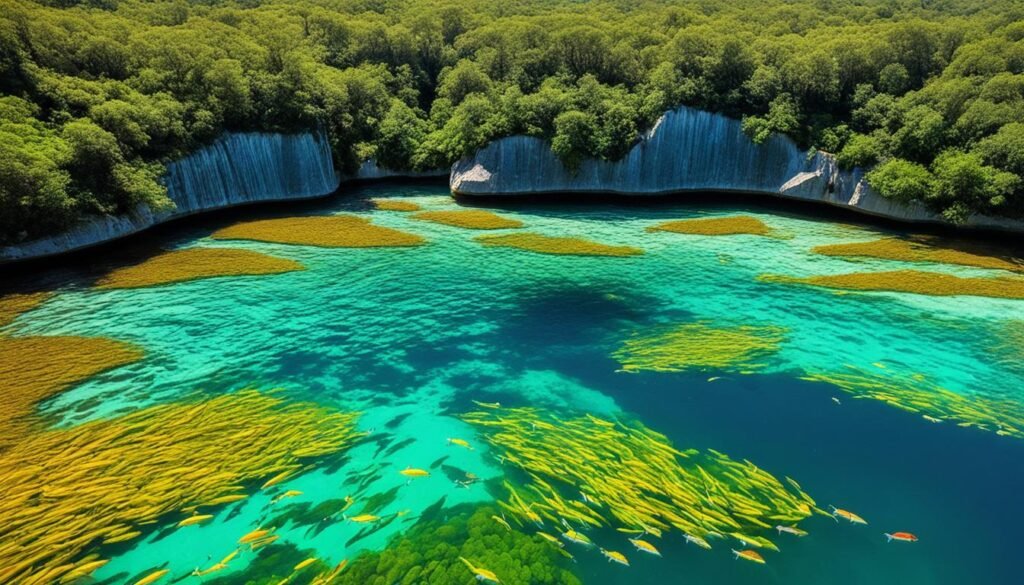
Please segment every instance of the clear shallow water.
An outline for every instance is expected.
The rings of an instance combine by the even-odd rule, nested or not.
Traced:
[[[1024,376],[1013,360],[992,350],[1007,322],[1024,317],[1024,302],[976,297],[932,297],[891,293],[837,295],[827,290],[759,282],[759,274],[805,275],[915,268],[968,276],[1006,274],[964,267],[832,258],[809,253],[818,244],[877,239],[881,231],[751,208],[691,206],[527,205],[498,210],[536,232],[641,247],[646,254],[632,258],[551,256],[483,246],[473,240],[480,232],[419,221],[397,212],[371,211],[367,197],[412,197],[425,209],[456,209],[443,188],[381,185],[303,209],[303,213],[360,213],[377,223],[425,236],[428,245],[406,249],[330,249],[207,239],[211,230],[232,221],[227,216],[163,233],[165,247],[220,246],[249,249],[303,262],[308,270],[271,276],[208,279],[145,289],[98,291],[81,275],[48,275],[62,284],[56,297],[12,323],[14,335],[93,335],[133,342],[146,350],[145,360],[95,377],[40,406],[54,424],[70,426],[190,395],[198,389],[217,394],[247,387],[283,388],[287,395],[364,413],[358,426],[381,436],[381,442],[357,445],[341,468],[308,472],[287,485],[304,493],[295,502],[317,502],[346,495],[345,481],[377,463],[387,471],[366,486],[366,494],[398,493],[384,512],[411,511],[364,539],[345,545],[361,528],[339,521],[312,535],[303,527],[282,528],[281,538],[334,563],[383,546],[444,495],[446,507],[494,500],[481,483],[461,490],[442,472],[407,485],[399,469],[427,466],[447,454],[446,464],[488,480],[504,473],[475,428],[455,418],[472,407],[471,399],[611,416],[631,415],[666,435],[680,448],[713,448],[753,462],[777,476],[794,476],[821,505],[833,504],[861,513],[871,524],[853,527],[818,516],[800,524],[811,533],[803,539],[775,539],[783,549],[764,566],[738,563],[722,545],[710,553],[685,546],[677,532],[658,542],[664,558],[634,558],[632,567],[609,566],[597,553],[579,555],[573,569],[585,583],[669,582],[718,583],[1016,583],[1015,536],[1024,517],[1024,441],[937,423],[874,401],[852,400],[835,388],[798,379],[807,372],[837,372],[848,364],[868,371],[880,362],[895,370],[921,374],[956,393],[1024,400]],[[762,325],[786,328],[786,340],[757,375],[730,372],[622,373],[611,355],[633,332],[695,320],[721,326]],[[272,497],[258,494],[199,528],[145,536],[94,575],[114,583],[168,561],[177,577],[222,556],[264,517]],[[644,231],[663,220],[739,213],[757,216],[784,237],[704,237]],[[882,531],[913,531],[922,541],[908,545],[886,544]],[[451,436],[467,438],[478,448],[472,452],[445,445]],[[222,576],[247,569],[237,560]],[[288,214],[267,209],[247,215]]]

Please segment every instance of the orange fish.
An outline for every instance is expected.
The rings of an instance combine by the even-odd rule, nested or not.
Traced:
[[[914,534],[907,532],[895,532],[893,533],[885,533],[888,542],[892,542],[893,540],[907,542],[915,542],[919,540]]]
[[[760,554],[753,550],[748,550],[738,551],[734,549],[732,551],[735,555],[737,560],[741,558],[755,563],[761,564],[765,564],[765,560]]]

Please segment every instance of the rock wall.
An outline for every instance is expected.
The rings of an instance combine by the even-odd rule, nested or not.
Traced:
[[[919,204],[903,205],[886,199],[870,188],[864,179],[862,170],[842,171],[830,154],[802,152],[787,136],[775,135],[757,145],[743,133],[740,121],[715,113],[682,107],[665,114],[620,161],[585,160],[575,174],[568,171],[551,151],[548,142],[533,137],[517,136],[496,140],[475,155],[453,165],[450,181],[451,191],[464,195],[509,195],[538,193],[605,192],[638,195],[683,192],[730,192],[755,193],[824,203],[882,217],[914,222],[946,223],[943,219]],[[976,215],[968,223],[973,226],[1024,232],[1024,223]]]

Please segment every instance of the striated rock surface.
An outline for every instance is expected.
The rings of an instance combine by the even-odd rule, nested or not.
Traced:
[[[802,152],[787,136],[774,135],[760,145],[753,142],[742,131],[740,121],[715,113],[682,107],[665,114],[620,161],[585,160],[575,174],[568,171],[551,151],[547,141],[531,137],[517,136],[496,140],[476,154],[453,164],[450,180],[452,192],[464,195],[504,195],[569,192],[605,192],[640,195],[680,192],[728,192],[757,193],[829,204],[877,216],[913,222],[946,223],[941,217],[919,204],[903,205],[884,198],[867,185],[861,169],[842,171],[831,154]],[[1024,222],[975,215],[968,223],[973,226],[1024,232]]]
[[[379,166],[374,158],[365,161],[351,179],[362,181],[367,181],[393,179],[421,179],[444,177],[449,175],[449,169],[435,169],[421,172],[411,171],[397,171]]]

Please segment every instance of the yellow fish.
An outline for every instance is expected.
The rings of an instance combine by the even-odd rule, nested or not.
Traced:
[[[295,469],[286,471],[280,473],[268,480],[262,485],[261,489],[266,489],[273,486],[278,484],[292,476],[296,471]]]
[[[843,509],[839,509],[831,505],[833,519],[834,518],[842,518],[847,520],[851,523],[865,525],[868,523],[862,518],[856,514]]]
[[[289,498],[295,497],[303,494],[303,492],[296,490],[289,490],[276,497],[272,501],[272,503],[276,503],[284,499]]]
[[[625,556],[619,552],[606,550],[602,548],[600,551],[602,555],[609,559],[609,562],[615,562],[625,566],[629,566],[629,563]]]
[[[661,555],[659,551],[651,544],[647,542],[640,539],[632,539],[632,538],[628,540],[640,551],[655,555],[660,557]]]
[[[503,526],[509,531],[513,531],[511,527],[505,519],[505,518],[494,515],[490,517]]]
[[[366,523],[379,521],[380,517],[375,515],[369,514],[363,514],[348,518],[349,521],[357,523]]]
[[[297,572],[305,568],[314,563],[318,560],[316,557],[312,557],[305,560],[301,562],[294,566],[293,571]]]
[[[245,535],[239,539],[238,544],[246,544],[260,539],[268,535],[272,531],[269,529],[257,529]]]
[[[731,551],[735,554],[736,560],[741,558],[748,561],[760,564],[766,564],[764,559],[758,552],[751,550],[738,551],[734,549]]]
[[[473,451],[473,447],[466,441],[462,439],[456,438],[448,438],[447,441],[449,444],[453,444]]]
[[[593,544],[587,536],[571,529],[567,529],[567,531],[562,533],[563,538],[569,541],[586,546],[593,546]]]
[[[794,526],[778,525],[775,527],[780,534],[784,532],[800,537],[806,536],[809,533]]]
[[[189,526],[202,523],[207,521],[213,518],[213,515],[194,515],[181,521],[177,524],[178,527],[182,527]]]
[[[712,549],[711,545],[703,538],[689,534],[684,534],[684,537],[687,542],[695,544],[700,547],[706,549]]]
[[[408,477],[426,477],[430,475],[428,471],[421,469],[408,467],[400,472],[401,474]]]
[[[486,569],[474,566],[470,561],[460,556],[459,558],[470,570],[478,581],[484,582],[501,583],[501,582],[495,573]]]
[[[163,577],[168,574],[169,570],[163,569],[165,570],[159,570],[144,577],[135,583],[135,585],[149,585],[159,580]]]
[[[546,540],[560,547],[564,547],[564,544],[560,542],[557,538],[551,535],[541,531],[537,531],[536,534]]]
[[[238,549],[235,549],[225,557],[221,560],[219,564],[226,565],[239,553]]]

